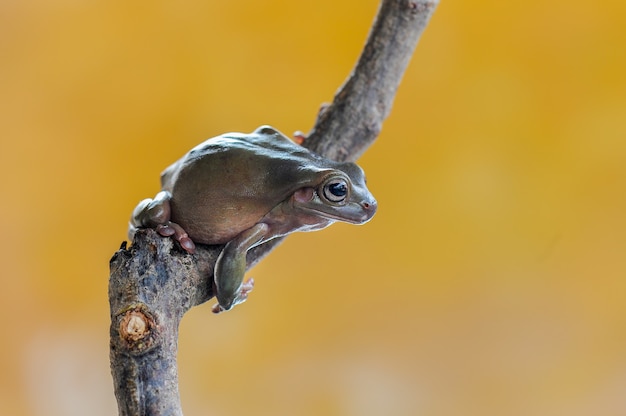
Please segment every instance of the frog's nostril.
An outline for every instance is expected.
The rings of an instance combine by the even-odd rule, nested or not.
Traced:
[[[362,203],[362,207],[366,210],[371,211],[375,211],[377,207],[377,203],[374,201],[366,202],[368,201],[363,201]]]

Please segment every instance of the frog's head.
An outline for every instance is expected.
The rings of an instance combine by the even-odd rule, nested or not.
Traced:
[[[359,166],[353,163],[341,163],[334,169],[325,169],[318,173],[314,186],[302,188],[295,192],[293,199],[295,208],[327,219],[331,221],[339,221],[357,224],[363,224],[370,220],[376,212],[377,202],[367,188],[364,172]]]

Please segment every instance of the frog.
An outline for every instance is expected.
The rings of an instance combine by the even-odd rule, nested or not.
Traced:
[[[273,239],[293,233],[321,230],[336,222],[342,222],[359,225],[368,222],[377,210],[377,202],[367,187],[363,169],[355,163],[334,161],[323,157],[294,142],[273,127],[264,125],[249,133],[227,133],[202,142],[164,170],[161,175],[161,190],[155,197],[142,200],[132,212],[128,232],[131,241],[140,228],[154,228],[161,236],[174,238],[183,250],[193,255],[198,244],[223,246],[213,269],[212,291],[218,302],[211,310],[215,313],[221,313],[246,300],[255,282],[251,279],[244,281],[246,269],[246,253],[251,249]]]

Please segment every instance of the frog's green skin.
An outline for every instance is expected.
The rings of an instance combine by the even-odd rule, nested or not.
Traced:
[[[141,201],[134,211],[129,225],[129,235],[131,239],[139,227],[155,227],[163,236],[173,236],[187,252],[194,253],[194,242],[205,244],[226,244],[216,263],[214,274],[214,291],[219,303],[214,308],[214,312],[220,312],[244,301],[253,283],[243,281],[246,265],[246,251],[271,239],[297,231],[312,231],[322,229],[337,221],[359,224],[367,222],[375,214],[377,203],[366,187],[364,173],[356,164],[335,162],[321,157],[296,144],[270,126],[262,126],[250,134],[232,133],[212,138],[197,146],[161,174],[162,191],[154,198]]]

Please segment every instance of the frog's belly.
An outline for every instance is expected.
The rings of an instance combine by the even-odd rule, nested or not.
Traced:
[[[187,233],[194,242],[204,244],[224,244],[230,241],[243,231],[250,228],[259,222],[262,218],[263,214],[241,211],[243,210],[221,209],[207,210],[183,209],[173,206],[172,211],[171,220],[181,226]]]

